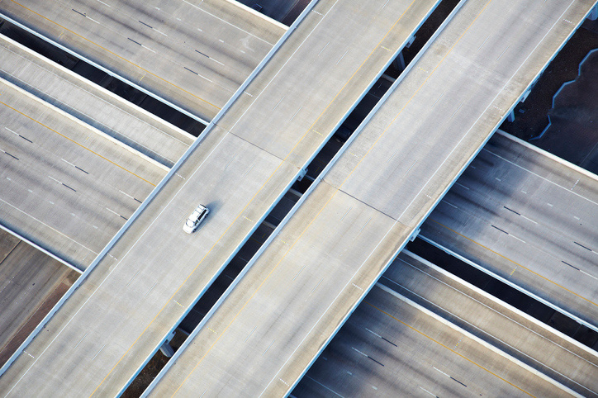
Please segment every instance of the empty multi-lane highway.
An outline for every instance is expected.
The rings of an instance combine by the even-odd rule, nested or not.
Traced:
[[[0,379],[0,386],[9,396],[26,394],[31,391],[46,395],[114,395],[122,390],[226,265],[275,203],[301,174],[311,160],[437,4],[438,0],[420,1],[392,0],[382,9],[374,9],[367,3],[355,0],[320,1],[306,12],[306,17],[228,111],[204,133],[204,137],[135,221],[64,305]],[[202,228],[192,236],[181,231],[185,219],[198,203],[209,205],[211,212]]]
[[[205,121],[211,120],[263,58],[285,31],[283,27],[240,8],[233,2],[211,0],[167,2],[138,0],[124,2],[116,0],[80,0],[69,2],[41,2],[33,0],[6,0],[0,6],[0,12],[135,84],[160,98]]]
[[[290,395],[297,398],[316,397],[392,396],[435,396],[476,397],[483,396],[534,397],[555,397],[582,396],[539,373],[466,331],[382,284],[377,284],[359,306]]]
[[[588,325],[598,329],[598,249],[594,237],[598,236],[598,181],[595,176],[558,160],[542,151],[517,141],[505,134],[497,134],[482,151],[422,227],[422,236],[466,258],[485,269],[553,304],[557,308],[575,316]]]
[[[166,170],[105,135],[3,79],[0,79],[0,113],[2,121],[0,127],[0,223],[25,237],[80,269],[84,269],[95,257],[135,210],[141,202],[166,174]]]
[[[6,37],[0,35],[0,73],[1,77],[80,120],[129,146],[144,155],[168,167],[172,166],[188,148],[194,140],[193,136],[167,123],[114,94]]]

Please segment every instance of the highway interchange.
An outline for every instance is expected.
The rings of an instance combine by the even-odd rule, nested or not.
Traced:
[[[286,27],[230,2],[181,2],[171,6],[131,1],[119,12],[108,2],[77,1],[58,5],[11,1],[0,3],[3,12],[169,102],[200,120],[214,120],[195,143],[182,132],[84,82],[3,38],[0,50],[6,53],[0,90],[7,130],[0,135],[3,188],[0,220],[83,269],[102,251],[47,325],[2,371],[0,390],[10,397],[39,393],[45,396],[119,395],[217,277],[354,108],[439,2],[391,0],[378,8],[357,0],[314,1],[285,36]],[[557,2],[489,0],[463,1],[305,195],[146,392],[152,396],[200,394],[234,396],[308,394],[328,396],[332,392],[417,390],[432,395],[492,392],[512,396],[595,395],[595,353],[507,308],[465,321],[486,296],[467,287],[430,286],[444,278],[432,264],[435,283],[403,267],[407,256],[420,270],[430,266],[404,252],[361,305],[368,292],[541,71],[585,17],[593,2],[588,0]],[[517,284],[564,307],[591,323],[593,304],[596,291],[579,273],[593,275],[592,248],[580,241],[592,234],[594,180],[581,176],[569,191],[582,198],[583,230],[558,218],[577,245],[590,253],[566,250],[548,255],[562,257],[567,271],[534,278],[509,275]],[[488,163],[496,141],[509,148],[499,171],[522,179],[520,169],[530,170],[561,189],[578,175],[562,166],[496,136],[422,227],[426,236],[436,233],[447,246],[451,239],[429,227],[438,213],[458,223],[464,220],[445,206],[460,206],[451,195],[476,168],[476,162]],[[205,224],[194,236],[182,233],[183,220],[200,201],[212,210]],[[318,360],[297,388],[293,388],[346,320],[347,324],[331,343],[337,365]],[[346,352],[364,362],[360,377],[339,376]],[[473,260],[501,275],[507,267],[481,255]],[[407,379],[389,380],[385,372],[412,372],[419,386]],[[463,306],[441,307],[459,292],[467,292]],[[387,345],[420,348],[408,356],[393,354]],[[560,362],[535,351],[553,343]],[[520,340],[509,341],[499,325],[510,331],[523,326]],[[229,104],[224,105],[265,55],[264,61]],[[51,165],[55,186],[42,179],[45,162]],[[570,198],[541,187],[540,192],[565,202]],[[488,222],[507,237],[515,233],[493,225],[514,215]],[[239,44],[259,48],[255,53],[237,52]],[[212,27],[206,35],[190,31],[203,24]],[[375,354],[366,354],[372,336],[377,337]],[[161,143],[143,135],[144,126],[148,126]],[[468,218],[486,220],[489,215],[466,212]],[[94,108],[121,113],[111,119]],[[412,280],[391,279],[392,269]],[[113,220],[98,210],[103,206],[116,216]],[[463,256],[485,251],[476,248],[461,252]],[[146,51],[164,53],[159,62]],[[523,209],[503,206],[519,217]],[[51,196],[41,200],[34,187]],[[41,126],[55,134],[39,136]],[[557,296],[564,285],[571,295]],[[430,371],[429,356],[439,359]],[[282,35],[275,52],[267,53]],[[193,57],[193,69],[183,67]],[[436,299],[436,308],[423,308]],[[449,247],[459,252],[462,242]],[[496,194],[485,202],[496,204]]]
[[[23,390],[34,389],[48,395],[65,393],[58,386],[67,383],[71,394],[115,394],[126,385],[210,284],[265,216],[268,211],[300,175],[314,153],[331,135],[390,62],[428,13],[432,11],[438,1],[413,3],[402,0],[390,1],[384,10],[372,10],[363,2],[350,0],[336,3],[323,2],[318,4],[244,92],[242,96],[215,126],[207,130],[201,144],[166,183],[159,193],[50,322],[43,333],[26,349],[34,358],[21,355],[0,380],[0,384],[12,394],[26,394]],[[199,201],[213,209],[205,224],[195,235],[189,236],[182,232],[182,223]],[[323,43],[321,37],[331,37],[330,32],[342,32],[338,39]],[[54,361],[59,352],[66,354],[62,363]],[[41,375],[52,373],[52,380],[46,383]],[[399,19],[388,17],[391,9],[400,15]],[[75,370],[69,366],[75,355],[78,365]],[[347,18],[354,20],[354,24],[346,25]],[[331,58],[338,60],[333,64],[327,61]],[[289,96],[290,87],[296,94]],[[18,383],[5,387],[4,383]]]
[[[581,22],[591,6],[590,2],[548,3],[531,0],[514,4],[509,1],[467,2],[411,68],[403,80],[396,83],[393,91],[336,160],[321,181],[316,180],[313,190],[210,318],[201,324],[189,345],[175,355],[176,359],[152,392],[153,396],[186,395],[199,390],[209,395],[283,396],[289,392],[395,255],[401,249],[454,180],[471,160],[572,32],[572,21]]]

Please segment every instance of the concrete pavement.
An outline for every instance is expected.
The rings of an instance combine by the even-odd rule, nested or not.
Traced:
[[[292,397],[354,397],[358,396],[469,397],[489,396],[528,397],[556,397],[575,396],[513,362],[463,331],[444,322],[441,318],[422,311],[383,285],[378,284],[371,291],[291,394]]]
[[[549,326],[507,305],[490,295],[464,282],[458,278],[408,251],[404,250],[381,278],[380,283],[424,307],[445,319],[565,386],[585,397],[598,397],[598,381],[595,376],[598,371],[598,353],[578,342],[556,331]]]
[[[9,396],[26,394],[30,391],[46,395],[115,395],[122,391],[209,286],[271,209],[299,176],[314,156],[392,60],[402,46],[439,2],[435,1],[416,2],[393,0],[381,11],[359,0],[319,1],[288,39],[220,120],[205,131],[203,140],[189,155],[112,248],[27,348],[34,359],[22,353],[0,379],[0,386]],[[208,205],[212,211],[197,234],[188,235],[182,231],[183,222],[199,202]]]
[[[14,41],[4,36],[0,36],[0,71],[1,77],[78,119],[133,148],[145,156],[167,167],[171,167],[195,139],[191,135],[167,123],[116,95],[96,85]]]
[[[0,80],[0,112],[2,123],[0,127],[0,220],[4,226],[18,233],[80,269],[85,269],[165,174],[165,170],[87,125],[6,81]]]
[[[139,0],[119,1],[78,0],[73,2],[41,2],[33,0],[4,0],[0,5],[0,12],[51,39],[189,113],[206,121],[211,120],[282,35],[285,29],[228,2],[215,0],[164,2]]]
[[[541,151],[525,145],[506,135],[497,134],[482,151],[422,227],[422,235],[534,294],[579,318],[591,327],[598,329],[598,249],[593,238],[598,235],[598,180],[595,176],[555,160]]]
[[[289,392],[377,279],[487,140],[525,91],[585,17],[593,1],[547,2],[535,0],[518,2],[491,0],[484,2],[466,2],[422,56],[411,64],[408,72],[355,137],[320,181],[316,180],[308,196],[258,259],[211,316],[175,356],[174,364],[154,387],[153,396],[182,396],[199,391],[215,396],[282,396]]]

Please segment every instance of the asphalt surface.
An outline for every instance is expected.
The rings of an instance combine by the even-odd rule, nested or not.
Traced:
[[[5,0],[0,5],[0,11],[42,34],[205,120],[211,120],[282,35],[283,28],[245,10],[231,2],[214,0],[169,2],[138,0],[121,1],[117,0],[79,0],[67,2],[41,2],[34,0]]]
[[[463,256],[477,264],[597,327],[598,323],[598,244],[595,238],[598,234],[598,177],[562,163],[542,152],[520,143],[506,135],[496,134],[454,186],[424,224],[421,235]]]
[[[151,159],[169,168],[176,162],[193,141],[194,137],[128,102],[72,72],[4,36],[0,36],[0,73],[1,77],[108,135],[126,144]]]
[[[18,347],[31,331],[80,274],[17,238],[0,229],[0,305],[2,309],[0,319],[0,364],[3,364]]]
[[[82,284],[53,318],[0,379],[0,389],[12,396],[34,393],[49,396],[115,395],[126,385],[235,254],[277,201],[300,175],[315,153],[331,136],[355,104],[391,61],[393,56],[438,2],[434,1],[411,3],[404,0],[390,1],[384,10],[376,10],[359,0],[320,1],[215,127],[206,131],[204,139]],[[192,236],[181,231],[185,220],[198,203],[207,204],[211,211],[202,227]]]
[[[2,122],[0,126],[0,217],[2,224],[80,269],[84,269],[102,249],[166,173],[164,169],[149,161],[122,145],[108,139],[87,125],[59,111],[50,105],[1,79],[0,84],[0,113]]]
[[[199,391],[209,396],[282,396],[289,393],[332,336],[457,177],[482,147],[512,107],[582,20],[594,1],[559,2],[494,0],[482,2],[467,2],[409,72],[321,181],[226,299],[185,348],[178,351],[174,364],[153,390],[153,396],[185,396]]]
[[[412,305],[400,295],[378,283],[367,296],[289,396],[298,398],[311,397],[358,397],[363,396],[404,397],[563,397],[571,395],[498,353],[471,336]]]

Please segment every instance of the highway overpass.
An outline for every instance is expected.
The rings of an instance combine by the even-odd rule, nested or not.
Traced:
[[[138,211],[94,262],[75,289],[71,289],[60,308],[39,334],[33,334],[11,366],[4,366],[0,386],[10,396],[34,393],[50,396],[115,395],[122,391],[204,292],[296,179],[304,174],[304,169],[436,6],[439,0],[418,1],[392,0],[379,9],[357,0],[313,2],[284,38],[282,44],[229,108],[215,119]],[[193,236],[182,232],[182,223],[199,202],[209,205],[211,212],[202,228]]]
[[[290,395],[297,397],[338,395],[343,396],[392,395],[399,391],[406,396],[417,396],[426,392],[439,396],[477,396],[484,394],[495,396],[595,396],[596,384],[593,375],[596,371],[597,353],[559,334],[549,327],[510,307],[409,252],[404,250],[352,315]]]
[[[197,392],[211,396],[281,396],[288,394],[402,248],[418,232],[418,228],[541,72],[583,20],[594,4],[592,0],[562,2],[489,0],[478,2],[464,2],[444,29],[409,67],[403,79],[397,81],[392,91],[320,178],[316,180],[294,213],[269,241],[267,247],[186,342],[152,385],[149,396],[184,396]],[[542,395],[551,390],[545,385]]]

